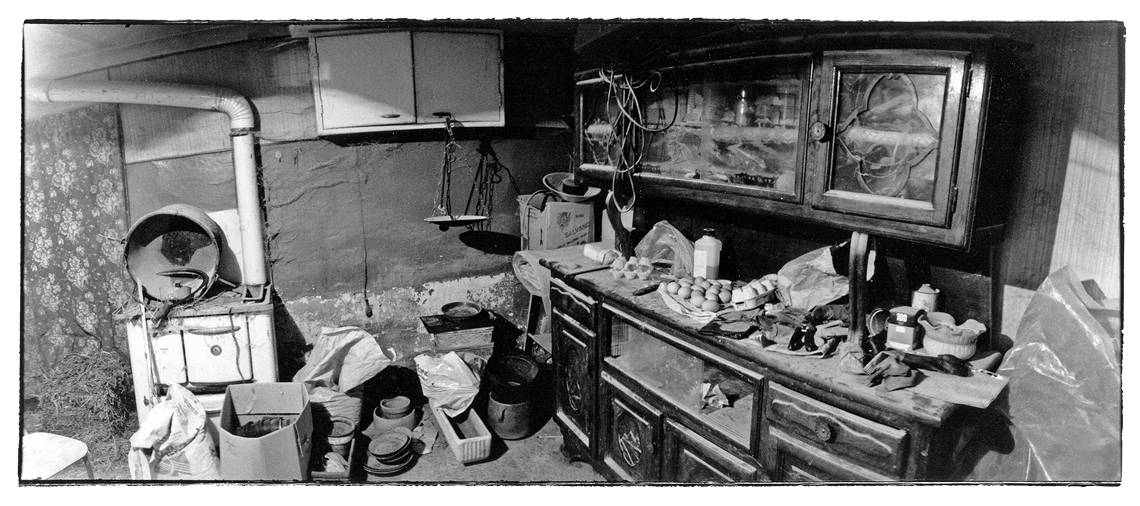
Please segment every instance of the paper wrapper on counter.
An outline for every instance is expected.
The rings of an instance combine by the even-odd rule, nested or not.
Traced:
[[[830,247],[824,247],[807,253],[788,262],[778,272],[780,299],[789,303],[790,307],[808,309],[831,302],[848,294],[849,290],[849,278],[837,273],[834,266]],[[875,251],[871,250],[868,255],[867,280],[872,279],[874,275]]]

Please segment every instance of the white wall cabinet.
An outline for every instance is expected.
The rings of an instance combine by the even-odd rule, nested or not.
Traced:
[[[504,127],[501,47],[502,36],[500,31],[377,31],[373,32],[331,32],[310,35],[310,57],[318,136],[379,131],[443,127],[443,120],[433,115],[437,112],[448,112],[464,127]]]

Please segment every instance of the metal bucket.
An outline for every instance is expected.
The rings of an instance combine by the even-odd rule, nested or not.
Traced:
[[[172,204],[143,216],[132,225],[125,238],[124,263],[132,279],[142,287],[146,298],[164,301],[175,302],[199,298],[206,294],[217,279],[225,242],[221,227],[200,208],[184,204]]]
[[[487,424],[494,433],[504,440],[513,440],[525,438],[532,433],[532,410],[530,401],[524,401],[516,403],[505,403],[497,401],[492,394],[488,399],[487,408]]]

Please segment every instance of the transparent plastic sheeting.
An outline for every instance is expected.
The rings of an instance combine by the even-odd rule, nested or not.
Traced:
[[[998,373],[1009,377],[1008,405],[1002,403],[999,409],[1009,425],[1013,446],[1004,453],[991,452],[983,456],[968,479],[975,481],[1119,481],[1121,477],[1121,337],[1119,327],[1119,309],[1109,308],[1089,294],[1069,269],[1065,268],[1050,275],[1034,295],[1021,321],[1014,346],[1007,352]]]
[[[682,233],[666,221],[657,222],[643,239],[636,245],[634,254],[640,258],[648,258],[652,261],[672,261],[671,275],[678,277],[687,276],[693,274],[694,245]]]

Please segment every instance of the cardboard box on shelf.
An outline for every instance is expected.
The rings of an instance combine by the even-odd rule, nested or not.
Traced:
[[[590,203],[546,202],[542,210],[530,206],[530,196],[519,196],[519,206],[521,242],[521,250],[549,250],[571,245],[583,244],[595,241],[594,204]]]
[[[219,449],[221,465],[221,477],[226,480],[254,480],[303,481],[308,479],[312,444],[312,415],[307,391],[302,383],[253,383],[227,386],[222,408]],[[279,417],[287,420],[288,424],[270,433],[257,437],[244,437],[237,435],[243,425],[263,420],[268,417]]]

